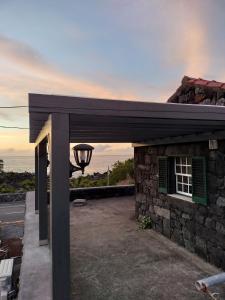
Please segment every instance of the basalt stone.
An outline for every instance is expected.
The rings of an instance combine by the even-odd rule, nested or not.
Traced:
[[[195,252],[195,250],[194,246],[195,246],[194,242],[188,239],[187,241],[184,237],[184,241],[183,239],[184,243],[184,247],[189,251],[193,253]]]
[[[154,206],[155,213],[160,216],[167,219],[170,219],[170,210],[162,208],[158,206]]]
[[[205,240],[198,236],[196,236],[196,248],[201,249],[206,255],[207,251],[207,245]]]
[[[216,225],[216,222],[210,218],[208,216],[205,221],[205,225],[208,229],[209,228],[215,229]]]
[[[198,210],[201,215],[206,216],[207,216],[208,212],[208,208],[204,206],[199,205]]]
[[[180,230],[174,229],[172,233],[171,234],[171,240],[177,242],[179,245],[184,246],[184,242],[182,234]]]
[[[185,228],[183,228],[182,233],[183,231],[183,236],[185,240],[191,240],[192,237],[192,233]]]
[[[225,198],[224,197],[220,197],[218,198],[216,203],[218,207],[225,207]]]
[[[212,174],[208,174],[208,186],[211,193],[217,193],[218,185],[218,180],[217,182],[218,177],[217,176]]]
[[[168,220],[164,218],[163,221],[163,233],[166,237],[170,238],[171,231],[170,226],[170,220]]]
[[[204,225],[205,217],[201,215],[198,213],[198,215],[196,215],[196,219],[195,217],[196,222],[202,225],[203,223]]]
[[[225,106],[225,98],[219,98],[221,99],[217,100],[216,105]]]
[[[224,154],[223,154],[219,152],[218,151],[216,162],[216,175],[220,177],[224,177],[225,173],[225,169]]]
[[[221,235],[225,235],[225,225],[218,222],[216,222],[216,230],[217,232],[223,234]],[[224,238],[224,243],[225,241],[225,236]]]
[[[184,219],[189,220],[191,219],[190,215],[186,213],[182,213],[182,216],[180,216]]]

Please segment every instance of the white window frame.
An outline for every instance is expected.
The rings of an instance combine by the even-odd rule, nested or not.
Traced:
[[[190,193],[190,187],[193,188],[192,183],[192,173],[188,173],[188,169],[192,168],[192,165],[189,163],[188,165],[188,158],[190,161],[190,157],[184,156],[176,156],[174,160],[174,165],[176,181],[176,193],[190,197],[192,197],[192,193]],[[188,188],[188,192],[185,192],[184,190],[184,186],[187,186]],[[183,166],[186,170],[186,174],[182,172],[182,168]],[[187,183],[183,181],[184,176],[185,177],[187,177]],[[182,178],[182,182],[178,180],[178,176],[180,176]],[[179,190],[178,185],[180,185],[182,186],[182,190],[183,191]],[[177,172],[177,168],[175,167],[180,167],[180,172]],[[179,163],[177,163],[177,159],[179,159]],[[183,163],[183,161],[185,158],[185,163]]]

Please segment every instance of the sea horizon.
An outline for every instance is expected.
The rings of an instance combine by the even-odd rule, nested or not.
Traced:
[[[115,162],[119,161],[125,161],[126,159],[133,158],[133,154],[109,154],[111,155],[105,154],[95,154],[92,158],[90,165],[85,169],[85,175],[90,174],[94,174],[92,173],[98,172],[102,173],[107,171],[109,166],[110,170]],[[34,156],[30,155],[17,155],[19,156],[11,155],[0,155],[0,159],[2,159],[4,163],[4,171],[8,172],[12,171],[13,172],[18,172],[20,173],[25,172],[29,172],[33,173],[35,171],[34,162]],[[70,159],[72,164],[75,164],[73,156],[71,154]],[[77,176],[81,175],[78,171]]]

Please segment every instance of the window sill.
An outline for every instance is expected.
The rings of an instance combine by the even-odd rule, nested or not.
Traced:
[[[194,203],[192,200],[192,198],[184,195],[178,194],[168,194],[168,196],[178,199],[190,202],[190,203]]]

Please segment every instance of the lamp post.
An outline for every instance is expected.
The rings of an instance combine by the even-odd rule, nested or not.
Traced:
[[[84,171],[85,167],[89,165],[92,156],[92,152],[94,148],[90,145],[86,144],[78,144],[72,148],[74,153],[75,163],[76,161],[77,166],[74,166],[70,161],[70,177],[71,177],[73,172],[80,171],[82,171],[82,174],[84,174]]]

